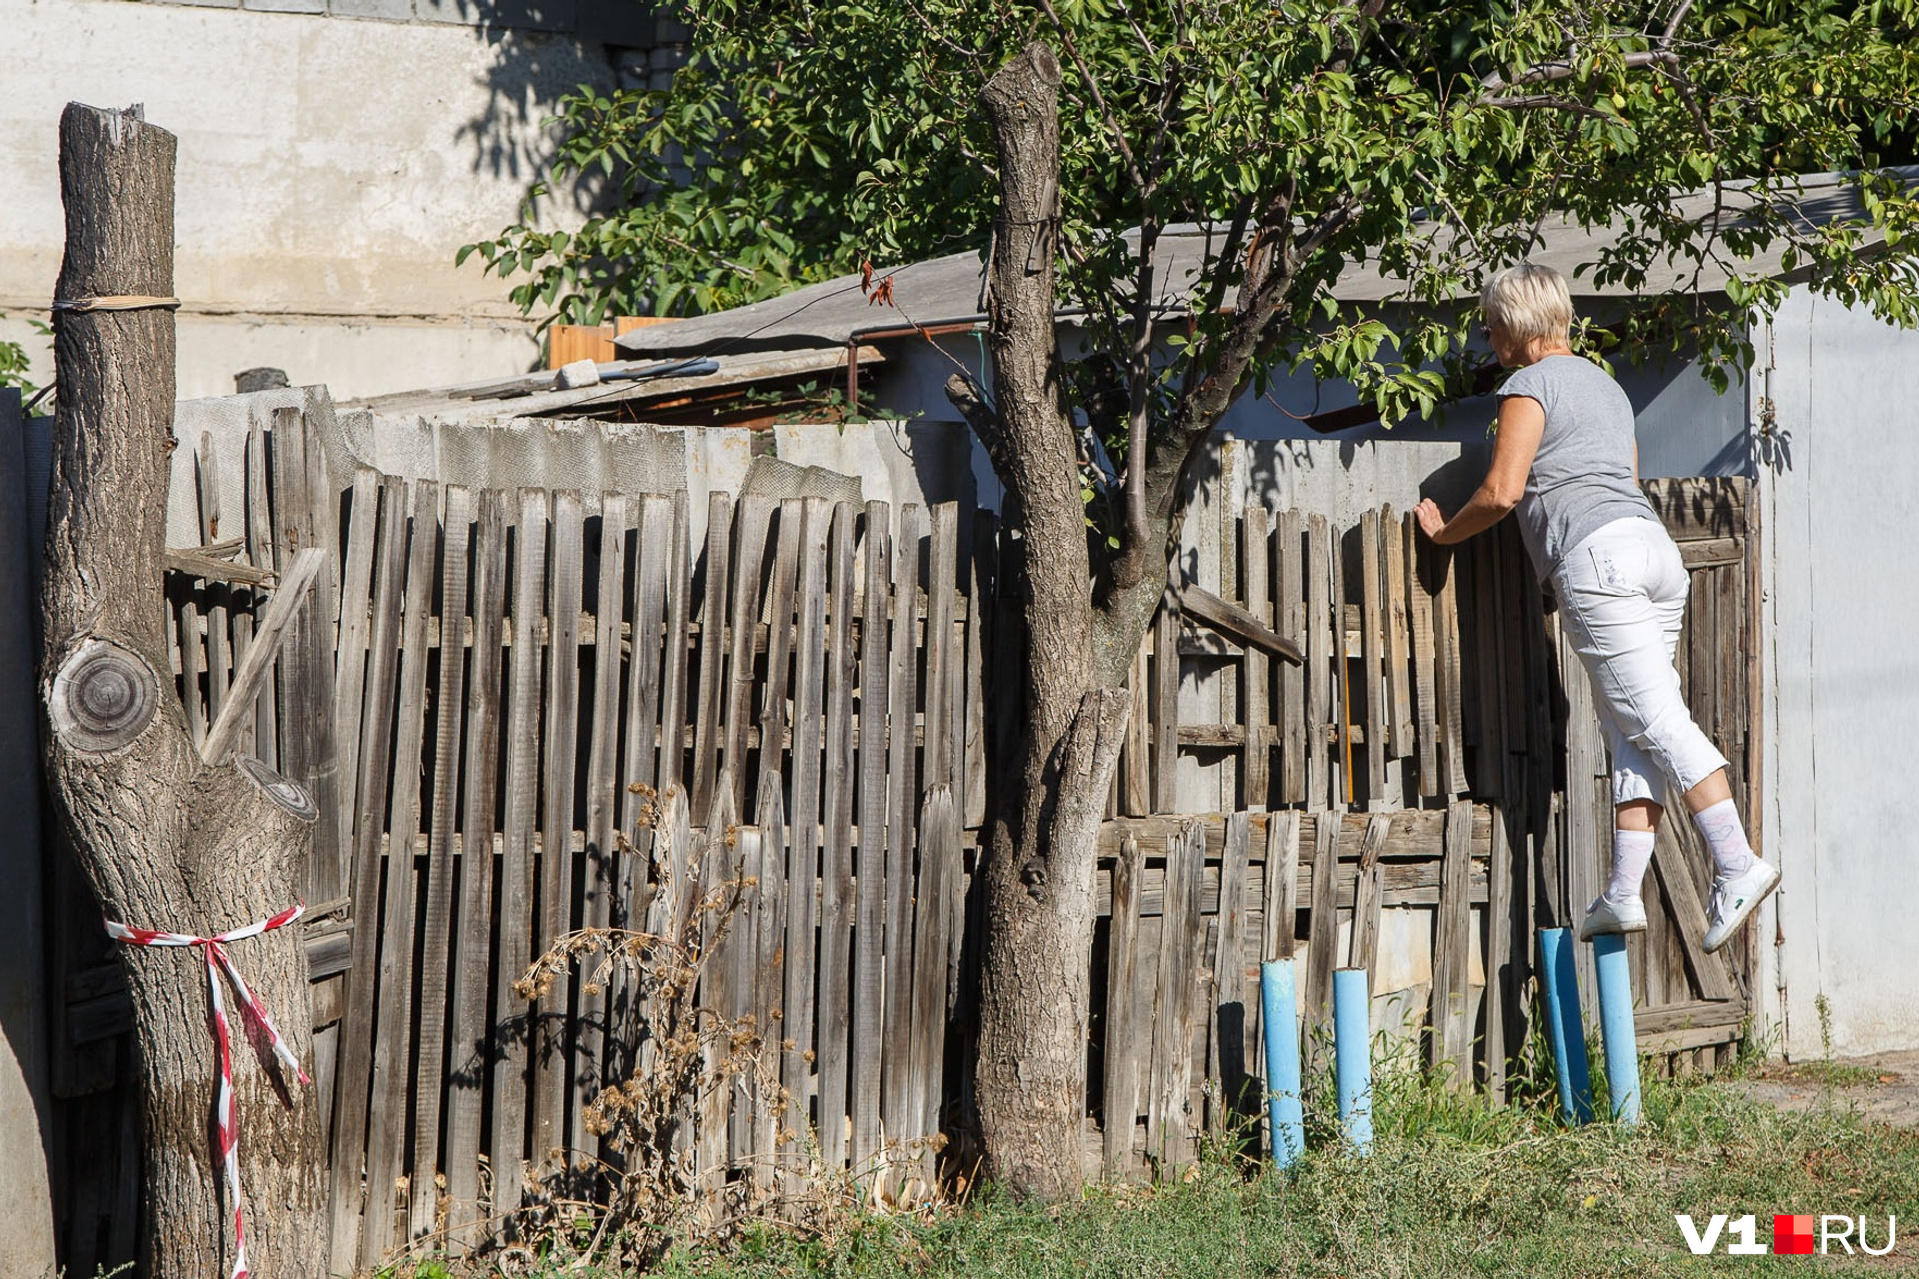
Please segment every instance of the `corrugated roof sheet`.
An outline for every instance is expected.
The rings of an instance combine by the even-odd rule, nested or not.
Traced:
[[[619,349],[637,357],[840,346],[875,332],[982,321],[983,258],[974,250],[903,266],[891,272],[893,305],[875,304],[861,291],[862,276],[849,275],[740,308],[635,330],[615,340]],[[1784,246],[1737,262],[1723,251],[1699,265],[1684,257],[1655,265],[1641,289],[1597,285],[1577,271],[1600,261],[1603,251],[1622,239],[1623,226],[1583,229],[1565,218],[1549,219],[1528,259],[1559,268],[1581,297],[1619,297],[1666,292],[1690,284],[1705,293],[1721,291],[1735,268],[1747,273],[1779,274]],[[1168,228],[1159,242],[1161,306],[1184,308],[1210,245],[1221,242],[1224,232],[1187,224]],[[1850,175],[1808,175],[1794,208],[1810,228],[1861,217],[1862,209]],[[1367,262],[1349,265],[1334,288],[1341,301],[1384,302],[1399,295],[1400,283]],[[1679,211],[1706,231],[1714,222],[1714,192],[1706,190],[1681,196]],[[1727,187],[1729,205],[1717,215],[1721,226],[1734,222],[1745,207],[1738,187]],[[1894,171],[1909,184],[1919,183],[1919,165]]]

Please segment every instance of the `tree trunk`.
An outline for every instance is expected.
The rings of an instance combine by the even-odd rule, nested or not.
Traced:
[[[1019,678],[1024,714],[1020,730],[990,760],[993,799],[984,866],[987,922],[982,979],[976,1090],[989,1173],[1015,1193],[1055,1199],[1074,1193],[1083,1182],[1080,1145],[1085,1093],[1096,840],[1131,698],[1113,686],[1096,661],[1084,514],[1077,477],[1077,444],[1064,392],[1053,324],[1053,288],[1058,209],[1058,62],[1044,45],[1034,44],[1000,71],[981,93],[999,143],[1002,204],[990,273],[989,334],[998,403],[992,411],[968,411],[1008,489],[1008,526],[1016,561],[1006,605],[1015,609],[1025,651],[1000,658]]]
[[[233,766],[199,759],[172,691],[161,570],[174,399],[173,317],[166,308],[56,312],[57,420],[42,616],[47,775],[85,873],[108,917],[135,927],[206,936],[266,918],[295,902],[308,843],[307,828]],[[220,1067],[209,1019],[209,993],[203,949],[123,947],[121,956],[131,987],[141,1088],[145,1222],[140,1272],[155,1279],[208,1279],[233,1267],[232,1216],[211,1134]],[[126,296],[166,298],[172,291],[174,137],[129,113],[70,104],[61,119],[61,174],[68,242],[56,296],[67,302]],[[325,1274],[327,1259],[318,1098],[268,1071],[247,1046],[236,995],[229,993],[240,1167],[252,1273],[278,1279]],[[311,1066],[310,1006],[301,931],[295,925],[231,944],[231,957],[301,1062]]]

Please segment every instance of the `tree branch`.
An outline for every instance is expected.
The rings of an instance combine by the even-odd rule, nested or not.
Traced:
[[[1019,551],[1033,606],[1027,620],[1030,651],[1085,656],[1091,649],[1090,564],[1078,472],[1079,444],[1065,390],[1055,319],[1055,284],[1059,183],[1059,61],[1044,43],[1034,42],[997,72],[979,94],[996,139],[1002,177],[989,306],[988,343],[994,369],[998,454],[995,464],[1020,513]],[[1024,662],[1031,730],[1045,737],[1065,731],[1066,723],[1046,721],[1077,706],[1087,672],[1069,659]]]
[[[1488,107],[1508,109],[1546,109],[1561,110],[1586,117],[1604,120],[1611,119],[1606,113],[1576,100],[1550,95],[1524,95],[1526,96],[1482,97],[1477,105]]]
[[[1081,55],[1069,31],[1056,12],[1051,0],[1040,0],[1041,5],[1074,65],[1094,104],[1107,128],[1115,147],[1132,180],[1137,187],[1146,188],[1147,181],[1134,156],[1125,133],[1104,98],[1098,81]]]
[[[1345,70],[1376,26],[1387,5],[1387,0],[1364,0],[1354,6],[1358,20],[1353,29],[1342,28],[1334,46],[1334,58],[1328,65],[1328,69],[1337,72]]]
[[[1134,330],[1129,359],[1129,402],[1125,480],[1125,539],[1130,542],[1145,542],[1147,493],[1145,479],[1151,371],[1152,337],[1152,312],[1154,299],[1156,248],[1160,228],[1149,216],[1141,225],[1137,281],[1133,321]]]
[[[1522,71],[1509,81],[1501,73],[1496,71],[1481,79],[1481,86],[1489,95],[1509,87],[1554,82],[1574,77],[1578,71],[1571,61],[1556,61],[1537,64]],[[1678,62],[1678,57],[1662,44],[1661,48],[1650,51],[1634,52],[1624,56],[1621,63],[1626,70],[1635,70],[1662,64],[1672,64]]]

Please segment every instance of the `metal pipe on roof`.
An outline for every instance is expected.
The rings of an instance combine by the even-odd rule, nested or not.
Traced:
[[[976,332],[984,329],[984,322],[979,319],[926,325],[908,325],[856,330],[849,334],[846,343],[848,352],[846,382],[847,414],[852,416],[857,414],[859,391],[858,364],[854,354],[861,343],[872,340],[884,340],[920,336],[929,339],[953,334]]]

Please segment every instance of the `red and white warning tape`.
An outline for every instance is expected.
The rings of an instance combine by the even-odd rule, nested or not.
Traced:
[[[246,1260],[229,1026],[219,975],[224,973],[242,999],[241,1015],[249,1030],[249,1038],[258,1048],[262,1038],[270,1042],[271,1051],[294,1073],[301,1085],[312,1082],[273,1024],[267,1010],[242,979],[229,958],[224,946],[280,928],[298,918],[304,911],[303,902],[260,921],[207,938],[131,927],[109,920],[104,923],[111,938],[134,946],[201,947],[206,960],[213,1028],[220,1059],[220,1082],[217,1104],[217,1152],[223,1164],[227,1195],[233,1207],[236,1253],[232,1279],[247,1279],[248,1269]]]

